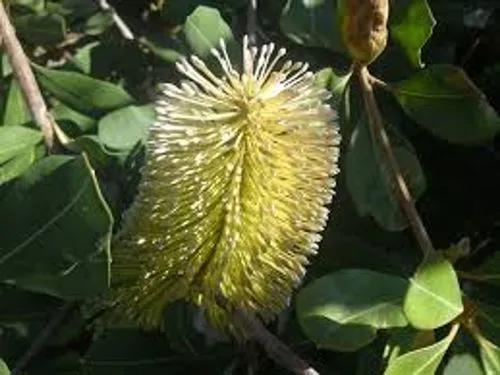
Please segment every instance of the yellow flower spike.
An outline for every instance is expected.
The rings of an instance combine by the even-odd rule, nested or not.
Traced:
[[[136,201],[125,217],[123,229],[114,240],[114,274],[118,312],[146,327],[162,326],[162,313],[168,303],[178,299],[185,299],[201,307],[209,321],[217,328],[235,333],[230,317],[232,309],[239,308],[256,314],[265,320],[270,319],[287,305],[292,292],[304,276],[308,258],[316,252],[328,214],[326,206],[331,202],[337,169],[339,135],[334,124],[335,114],[326,103],[328,92],[315,86],[308,64],[286,62],[276,69],[286,52],[272,44],[250,49],[245,36],[243,50],[243,72],[238,74],[232,64],[222,41],[220,50],[212,50],[224,73],[219,78],[196,56],[178,62],[177,69],[187,78],[179,85],[163,84],[157,103],[157,118],[147,143],[147,156]]]

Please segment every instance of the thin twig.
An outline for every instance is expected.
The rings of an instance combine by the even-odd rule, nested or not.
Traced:
[[[30,111],[33,119],[41,128],[48,151],[53,151],[55,142],[54,131],[55,123],[48,110],[40,90],[30,66],[30,62],[23,50],[7,14],[6,10],[2,1],[0,1],[0,36],[3,42],[4,49],[9,59],[14,75],[17,80]]]
[[[392,148],[390,141],[384,126],[382,117],[375,98],[369,72],[366,66],[359,65],[355,67],[355,71],[358,77],[363,96],[365,106],[372,135],[375,141],[379,144],[384,162],[388,168],[389,173],[391,177],[394,194],[407,218],[414,234],[425,257],[436,252],[427,231],[417,210],[410,192]]]
[[[63,322],[66,317],[75,306],[75,302],[67,302],[56,312],[43,330],[39,333],[23,356],[18,360],[11,374],[12,375],[20,375],[24,370],[32,359],[39,353],[49,339]]]
[[[255,316],[238,309],[233,312],[233,317],[236,323],[242,327],[255,341],[259,343],[266,352],[267,356],[278,364],[295,374],[302,375],[319,375],[319,373],[306,362],[295,354],[288,346],[267,330],[263,324]]]
[[[248,0],[247,23],[247,33],[249,40],[249,45],[251,46],[255,46],[257,41],[256,39],[257,25],[257,6],[258,8],[257,1],[259,0]]]
[[[102,10],[106,12],[110,12],[111,15],[115,24],[124,38],[128,40],[134,40],[135,38],[133,33],[125,22],[119,15],[116,11],[114,7],[113,7],[105,0],[99,0],[98,2],[99,6]]]

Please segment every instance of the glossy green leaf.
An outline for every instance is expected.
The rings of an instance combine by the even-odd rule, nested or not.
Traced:
[[[149,105],[144,106],[131,106],[114,111],[105,116],[99,121],[98,128],[98,135],[101,142],[109,148],[119,150],[129,149],[133,147],[139,142],[144,141],[147,137],[149,128],[155,120],[155,115],[154,108]]]
[[[399,44],[412,64],[416,67],[422,67],[421,53],[422,49],[432,34],[433,29],[436,23],[431,10],[426,0],[401,0],[396,2],[391,9],[390,24],[390,30],[392,38]]]
[[[496,375],[500,374],[500,348],[492,343],[486,339],[481,337],[479,340],[480,349],[480,353],[482,362],[486,375]]]
[[[408,221],[401,211],[400,207],[394,196],[390,176],[381,157],[379,148],[374,143],[364,116],[353,130],[345,158],[345,164],[346,182],[359,214],[363,216],[371,215],[379,225],[388,230],[396,231],[405,229],[408,225]],[[392,141],[394,152],[414,198],[418,200],[425,190],[426,182],[422,168],[412,147],[406,140],[393,131]]]
[[[419,374],[426,375],[434,375],[445,354],[456,335],[458,326],[455,326],[445,338],[434,344],[402,355],[391,362],[384,373],[384,375],[415,375]]]
[[[485,375],[478,360],[471,354],[466,353],[464,354],[457,354],[451,357],[443,371],[443,375]]]
[[[108,82],[95,79],[79,73],[59,70],[50,69],[35,65],[35,69],[39,82],[44,89],[63,103],[75,110],[91,116],[97,116],[103,113],[129,105],[134,103],[134,99],[121,87]]]
[[[4,183],[19,176],[27,170],[35,160],[43,156],[44,152],[42,141],[42,135],[40,131],[18,126],[0,127],[0,184]]]
[[[428,256],[420,265],[411,279],[404,303],[404,311],[410,323],[415,327],[419,329],[434,329],[442,326],[450,322],[462,312],[463,308],[460,288],[456,274],[450,262],[438,254]]]
[[[406,80],[394,84],[393,89],[394,94],[405,112],[416,122],[428,130],[436,136],[453,143],[464,144],[474,144],[491,142],[500,129],[500,119],[483,94],[460,68],[448,65],[435,65],[427,68],[415,74]]]
[[[184,36],[187,43],[193,52],[200,57],[208,57],[212,48],[218,48],[220,39],[223,39],[230,47],[234,38],[231,30],[217,9],[204,6],[198,6],[187,18],[183,30]]]
[[[3,125],[10,126],[18,126],[23,125],[31,121],[31,116],[28,108],[25,103],[25,101],[19,86],[16,80],[12,79],[10,83],[4,111]]]
[[[9,369],[6,364],[1,358],[0,361],[0,375],[9,375],[11,374]]]
[[[0,221],[2,245],[0,249],[0,269],[1,281],[27,289],[69,299],[93,296],[106,290],[109,280],[109,243],[111,234],[112,220],[109,210],[101,195],[93,172],[85,156],[71,157],[62,155],[45,158],[36,164],[18,180],[14,184],[0,200]]]
[[[389,365],[397,358],[403,354],[431,345],[435,343],[435,336],[434,331],[425,331],[417,330],[409,325],[403,328],[395,329],[391,329],[389,339],[386,344],[384,351],[387,355],[386,357],[387,365]]]
[[[27,148],[33,147],[43,141],[42,135],[40,131],[18,126],[13,127],[0,127],[0,165],[4,163]]]
[[[58,14],[27,14],[14,19],[16,30],[23,40],[35,45],[47,45],[56,44],[62,42],[66,35],[66,23],[64,17]]]
[[[295,42],[305,46],[326,48],[336,52],[343,52],[344,49],[340,34],[340,27],[338,23],[336,0],[288,0],[281,17],[280,23],[280,27],[283,33],[289,38]]]
[[[80,135],[94,130],[97,125],[97,121],[93,118],[76,111],[66,105],[62,103],[57,103],[52,109],[52,113],[58,124],[64,131],[68,136],[75,137]]]
[[[0,185],[15,178],[23,174],[35,161],[44,156],[45,152],[45,147],[41,144],[32,147],[28,147],[20,152],[0,166]]]
[[[401,308],[407,285],[405,280],[399,277],[368,270],[352,269],[338,271],[313,281],[299,292],[296,305],[299,321],[306,335],[320,347],[343,351],[356,350],[372,341],[377,329],[406,326],[407,322]]]

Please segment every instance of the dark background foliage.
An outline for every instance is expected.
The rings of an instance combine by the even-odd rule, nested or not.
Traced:
[[[209,44],[228,36],[238,42],[246,31],[247,7],[246,0],[121,0],[109,1],[134,34],[134,40],[126,39],[113,20],[112,12],[101,9],[99,1],[83,0],[6,0],[16,29],[57,123],[73,141],[61,155],[46,155],[41,135],[30,117],[5,54],[2,58],[0,81],[0,341],[0,357],[12,369],[62,307],[68,310],[55,333],[27,365],[26,374],[278,374],[287,372],[275,365],[254,342],[240,345],[199,328],[203,321],[196,309],[179,302],[166,309],[166,332],[145,332],[134,327],[110,325],[102,319],[109,282],[110,238],[135,193],[144,154],[143,143],[154,117],[152,106],[158,82],[179,81],[174,62],[185,54],[206,54]],[[435,246],[455,265],[464,299],[485,312],[481,325],[483,335],[498,345],[500,334],[500,252],[500,120],[496,114],[500,111],[500,1],[422,0],[397,1],[392,1],[390,45],[370,69],[378,77],[391,84],[392,92],[377,89],[377,97],[399,160]],[[337,307],[354,308],[349,296],[358,296],[363,303],[375,297],[355,283],[371,280],[367,270],[377,271],[371,291],[384,287],[379,275],[388,274],[387,288],[399,293],[399,283],[410,278],[421,261],[420,251],[395,201],[364,123],[358,84],[345,76],[351,64],[340,39],[335,0],[260,0],[257,37],[260,42],[273,41],[286,47],[291,59],[308,61],[318,73],[318,82],[332,91],[343,139],[337,194],[319,254],[314,258],[304,283],[312,286],[321,276],[331,277],[326,298]],[[400,310],[385,312],[386,327],[370,315],[359,332],[347,325],[341,333],[338,322],[323,322],[320,328],[333,334],[322,337],[299,326],[294,297],[290,308],[269,328],[322,374],[382,374],[396,347],[402,354],[444,339],[449,328],[421,331],[398,324]],[[500,349],[491,349],[492,363],[484,358],[484,349],[467,330],[461,329],[447,350],[438,372],[447,374],[494,374],[500,367]],[[405,93],[410,89],[407,79],[416,79],[425,100],[416,104]],[[298,314],[306,314],[315,297],[300,292]],[[444,98],[430,97],[442,89]],[[434,17],[436,24],[427,43],[425,35],[431,33]]]

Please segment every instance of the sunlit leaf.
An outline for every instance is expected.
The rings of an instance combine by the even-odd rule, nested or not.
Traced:
[[[436,22],[433,16],[427,0],[400,0],[391,8],[390,25],[391,35],[394,39],[401,47],[411,62],[416,67],[422,67],[421,53],[423,47],[430,37]]]
[[[383,375],[402,375],[417,374],[434,375],[445,354],[456,335],[459,326],[454,326],[451,330],[447,337],[432,345],[402,355],[390,363]]]
[[[406,326],[407,322],[401,308],[407,285],[405,280],[399,277],[380,273],[368,270],[353,269],[338,271],[314,281],[299,292],[297,299],[297,312],[302,328],[308,337],[321,347],[337,350],[356,350],[373,340],[377,329]]]
[[[483,371],[479,362],[473,355],[466,353],[464,354],[457,354],[451,357],[443,371],[443,375],[484,375]]]
[[[412,278],[410,278],[410,284],[404,302],[404,311],[410,323],[415,327],[421,329],[434,329],[448,323],[461,313],[463,309],[460,287],[458,281],[457,276],[451,264],[439,254],[435,254],[428,257],[420,264]]]

